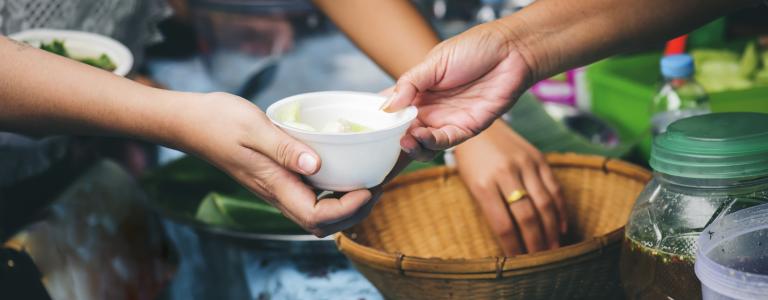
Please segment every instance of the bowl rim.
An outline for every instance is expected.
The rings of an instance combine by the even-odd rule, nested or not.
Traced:
[[[406,115],[403,119],[388,126],[371,131],[361,132],[343,132],[335,133],[311,131],[285,125],[282,121],[277,120],[275,116],[275,112],[279,107],[288,103],[304,97],[321,96],[337,94],[350,95],[357,95],[367,97],[379,98],[382,103],[386,100],[385,96],[379,94],[366,92],[335,90],[320,91],[297,94],[279,100],[270,105],[266,110],[265,113],[271,122],[282,129],[289,131],[296,132],[311,136],[320,137],[360,136],[365,136],[395,130],[403,126],[412,122],[418,117],[418,109],[414,106],[409,106],[397,113],[405,113]]]
[[[116,63],[116,68],[112,73],[121,76],[125,76],[133,69],[134,57],[130,50],[122,43],[110,37],[95,33],[84,31],[43,28],[37,28],[22,31],[8,35],[9,38],[23,42],[27,40],[37,40],[60,39],[64,40],[71,39],[88,42],[91,42],[95,44],[94,48],[108,49],[113,52],[119,57],[109,57]]]
[[[620,243],[624,234],[624,225],[604,235],[590,238],[574,244],[551,250],[509,257],[505,256],[467,259],[457,259],[429,258],[414,256],[407,256],[401,253],[389,253],[360,244],[348,237],[345,231],[335,235],[336,244],[340,252],[356,263],[365,262],[363,266],[414,277],[429,278],[474,279],[490,279],[507,277],[557,268],[592,259],[603,254],[603,248]],[[639,166],[620,160],[599,156],[570,153],[550,153],[545,156],[552,166],[571,167],[581,167],[601,170],[606,173],[614,173],[646,183],[652,178],[651,172]],[[385,186],[384,191],[406,184],[440,176],[446,177],[455,174],[457,170],[442,166],[423,170],[400,176]]]

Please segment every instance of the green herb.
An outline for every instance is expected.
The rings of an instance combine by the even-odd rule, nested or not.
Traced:
[[[93,57],[79,58],[72,57],[68,52],[62,40],[58,40],[54,39],[51,43],[41,43],[40,49],[65,57],[73,59],[81,62],[110,72],[115,70],[116,66],[110,58],[106,54],[102,54],[96,58]]]
[[[70,57],[64,45],[63,41],[59,40],[53,40],[50,44],[42,43],[41,42],[40,49],[65,57]]]
[[[100,54],[102,55],[98,58],[88,58],[78,59],[79,61],[92,66],[106,70],[110,71],[114,71],[116,68],[116,66],[106,54]]]

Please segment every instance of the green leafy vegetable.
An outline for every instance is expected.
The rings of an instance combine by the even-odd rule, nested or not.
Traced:
[[[64,45],[63,41],[59,40],[53,40],[50,44],[42,43],[41,42],[40,49],[65,57],[70,57]]]
[[[106,70],[110,71],[114,71],[116,68],[116,66],[106,54],[102,54],[102,55],[95,59],[93,58],[88,58],[78,59],[79,61],[92,66]]]
[[[729,90],[739,90],[748,89],[758,85],[764,85],[768,84],[768,67],[768,51],[760,52],[756,43],[754,41],[747,44],[741,56],[734,52],[729,50],[715,49],[696,49],[691,52],[696,68],[695,78],[704,87],[707,92],[719,92]]]
[[[196,214],[197,219],[207,224],[218,226],[229,227],[251,232],[272,233],[292,233],[301,232],[301,229],[295,224],[283,216],[278,209],[262,201],[253,199],[252,197],[240,197],[232,195],[225,195],[217,193],[210,193],[201,203]]]
[[[740,66],[740,75],[745,78],[750,78],[758,70],[760,62],[760,58],[758,55],[758,51],[757,46],[755,42],[750,42],[746,47],[741,59]]]
[[[106,54],[102,54],[98,57],[75,58],[69,54],[62,40],[58,40],[54,39],[51,43],[41,43],[40,49],[65,57],[73,59],[81,62],[110,72],[115,70],[116,66],[110,58]]]

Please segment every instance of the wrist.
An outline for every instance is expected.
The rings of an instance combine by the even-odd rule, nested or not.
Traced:
[[[190,136],[194,129],[195,120],[201,120],[196,115],[203,100],[201,94],[180,92],[174,91],[151,88],[147,88],[146,92],[142,98],[147,102],[147,108],[142,115],[142,118],[135,123],[141,123],[135,134],[142,139],[180,150],[185,151],[191,151],[191,140]]]
[[[507,17],[488,23],[489,27],[499,32],[504,40],[507,55],[518,55],[524,63],[528,72],[528,77],[526,81],[530,84],[537,82],[543,78],[541,73],[543,62],[543,57],[547,57],[544,49],[540,45],[542,42],[534,30],[530,28],[523,18],[512,15]]]

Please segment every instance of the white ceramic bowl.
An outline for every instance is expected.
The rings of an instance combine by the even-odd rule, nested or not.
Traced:
[[[79,57],[97,57],[105,53],[116,64],[116,69],[112,72],[118,75],[123,76],[127,75],[131,70],[133,66],[133,57],[129,49],[119,42],[111,38],[97,34],[79,31],[47,29],[33,29],[9,35],[9,37],[15,40],[25,42],[35,47],[39,47],[41,43],[51,43],[54,39],[63,40],[66,48],[72,56]]]
[[[305,143],[314,149],[321,158],[321,169],[315,174],[307,178],[312,185],[318,188],[331,191],[350,191],[363,188],[370,188],[380,184],[395,165],[401,149],[399,141],[417,115],[417,109],[413,106],[396,113],[386,113],[378,109],[387,98],[378,94],[342,91],[328,91],[295,95],[281,100],[271,105],[266,112],[271,121],[293,137]],[[300,106],[300,122],[320,129],[326,124],[341,118],[370,127],[372,131],[356,133],[328,133],[304,130],[285,124],[277,116],[297,102]]]

